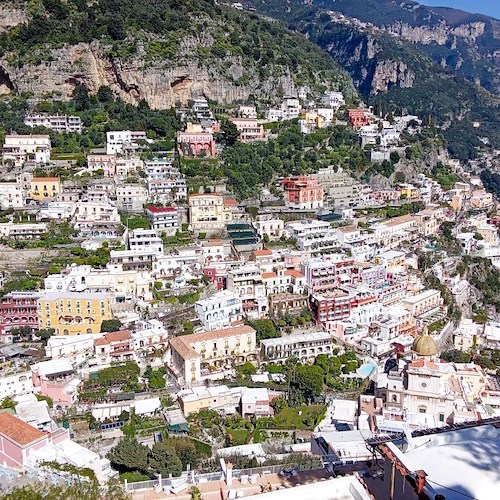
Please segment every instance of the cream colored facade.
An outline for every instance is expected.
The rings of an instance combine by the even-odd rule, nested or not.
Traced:
[[[196,387],[182,391],[178,395],[179,404],[185,416],[204,410],[215,410],[219,411],[228,408],[234,409],[239,406],[241,395],[241,388],[237,388],[231,389],[223,385],[222,386],[204,387]]]
[[[93,354],[95,336],[90,334],[83,334],[78,336],[70,335],[50,336],[45,349],[46,355],[53,360],[58,359],[67,358],[73,364],[80,364]]]
[[[192,230],[196,232],[199,231],[219,231],[223,229],[225,225],[232,222],[232,211],[231,206],[225,205],[223,195],[213,194],[198,194],[189,197],[189,222]]]
[[[256,334],[254,329],[246,325],[231,328],[175,337],[170,340],[170,367],[179,378],[179,382],[189,386],[201,381],[206,376],[202,373],[202,369],[211,371],[228,369],[235,365],[242,364],[248,361],[254,361],[256,354]]]
[[[27,161],[32,161],[43,164],[50,162],[51,146],[50,135],[23,135],[13,134],[5,136],[3,150],[3,160],[12,160],[16,166],[21,166]]]
[[[109,292],[113,293],[118,301],[123,301],[130,298],[141,298],[145,300],[152,300],[152,293],[150,289],[151,275],[149,271],[124,270],[122,264],[108,264],[105,269],[93,269],[89,266],[71,266],[64,270],[59,274],[53,274],[48,276],[44,282],[45,289],[50,291],[67,292]]]
[[[25,193],[23,189],[17,183],[13,182],[0,182],[0,209],[4,210],[11,208],[23,208],[25,201]]]
[[[439,209],[437,210],[429,208],[419,212],[414,215],[416,221],[419,228],[420,233],[425,236],[436,235],[442,218],[442,210]]]
[[[411,313],[413,317],[417,318],[443,306],[444,301],[439,291],[431,289],[432,290],[426,290],[414,296],[404,299],[401,304],[404,307]]]

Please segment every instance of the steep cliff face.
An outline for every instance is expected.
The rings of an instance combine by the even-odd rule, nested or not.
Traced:
[[[325,50],[330,53],[332,57],[348,69],[361,92],[365,94],[376,94],[387,91],[394,86],[402,88],[411,88],[415,81],[415,74],[402,59],[388,53],[379,39],[373,34],[367,31],[363,31],[348,25],[341,24],[337,25],[330,25],[328,31],[322,33],[320,37],[312,38],[318,43],[326,43]]]
[[[463,24],[456,27],[450,27],[444,20],[437,25],[433,26],[413,26],[407,23],[399,22],[389,25],[386,29],[387,32],[394,34],[414,43],[419,43],[427,45],[434,43],[440,45],[444,45],[455,37],[459,37],[471,44],[475,43],[479,37],[485,34],[486,30],[486,22],[475,22]]]
[[[371,29],[379,34],[384,33],[390,35],[393,42],[411,42],[421,54],[429,57],[436,63],[495,94],[500,95],[500,74],[498,70],[500,63],[500,21],[490,17],[447,8],[425,6],[409,0],[315,0],[248,0],[258,10],[287,21],[302,28],[312,21],[311,13],[322,12],[323,19],[328,15],[334,22],[360,29]]]
[[[290,31],[281,24],[217,4],[211,0],[161,0],[143,0],[139,5],[132,1],[82,3],[78,0],[43,0],[21,3],[9,0],[4,4],[5,17],[0,23],[0,86],[0,95],[12,92],[28,92],[36,99],[69,99],[76,84],[83,83],[94,93],[103,85],[110,87],[116,96],[134,105],[144,99],[152,108],[167,108],[201,95],[220,103],[245,101],[252,97],[273,103],[286,94],[296,94],[299,86],[309,91],[340,90],[348,97],[356,94],[352,80],[330,57],[305,38]],[[26,6],[24,11],[14,6]]]
[[[134,104],[144,99],[152,108],[161,109],[171,107],[178,103],[184,104],[192,97],[203,95],[212,100],[223,103],[245,100],[252,94],[260,99],[275,100],[278,93],[296,93],[296,85],[287,66],[279,67],[276,75],[263,81],[257,74],[249,74],[245,84],[238,84],[238,77],[250,73],[239,57],[226,58],[223,73],[220,66],[201,65],[198,59],[184,60],[182,64],[167,67],[160,61],[145,64],[140,54],[127,60],[116,59],[106,55],[106,49],[98,43],[76,45],[50,51],[50,56],[36,64],[27,64],[17,68],[6,58],[0,60],[0,92],[7,93],[15,88],[19,92],[29,92],[36,100],[52,96],[65,100],[71,97],[75,84],[84,83],[93,94],[102,86],[109,86],[114,93],[125,101]],[[2,86],[2,73],[5,81]],[[229,80],[227,74],[234,76]]]

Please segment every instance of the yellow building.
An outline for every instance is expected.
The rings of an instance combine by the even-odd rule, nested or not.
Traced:
[[[225,225],[232,222],[233,218],[232,212],[233,200],[225,200],[223,196],[219,194],[196,194],[189,197],[189,220],[192,231],[199,232],[221,231]]]
[[[100,332],[102,321],[107,320],[112,318],[111,307],[111,301],[112,295],[105,293],[51,292],[47,292],[38,299],[38,310],[39,328],[43,329],[54,328],[57,335],[68,335],[95,334]]]
[[[419,199],[420,197],[420,190],[416,187],[410,184],[401,184],[400,186],[400,190],[401,198],[407,199],[408,200]]]
[[[48,198],[51,199],[55,198],[61,191],[61,183],[60,178],[56,177],[35,177],[31,180],[30,189],[30,194],[31,198],[35,200],[42,201]]]

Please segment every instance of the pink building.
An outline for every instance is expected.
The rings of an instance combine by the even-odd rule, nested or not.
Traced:
[[[102,170],[105,177],[114,177],[116,174],[116,157],[114,154],[96,153],[92,153],[87,156],[87,160],[88,170],[91,172],[95,172],[98,170]]]
[[[210,283],[214,284],[217,291],[225,289],[226,282],[227,278],[227,268],[214,267],[208,266],[203,269],[203,274],[210,279]]]
[[[32,366],[32,375],[33,385],[36,392],[49,397],[53,400],[55,406],[68,407],[76,403],[78,395],[78,387],[80,380],[75,377],[74,369],[67,357],[39,363]]]
[[[470,201],[471,206],[475,208],[480,208],[478,209],[490,207],[493,203],[493,194],[489,193],[482,189],[473,191]]]
[[[319,185],[317,180],[311,177],[305,176],[295,176],[283,179],[283,187],[286,197],[287,205],[290,206],[301,209],[308,209],[310,210],[319,208],[323,206],[324,188]]]
[[[185,131],[177,133],[177,141],[180,153],[185,156],[192,156],[196,157],[201,156],[216,156],[216,151],[215,142],[213,134],[216,130],[212,128],[206,128],[198,124],[194,124],[188,123]]]
[[[29,464],[29,459],[36,451],[51,445],[56,444],[69,439],[69,431],[66,429],[57,429],[54,433],[43,432],[28,424],[7,412],[0,413],[0,463],[4,464],[11,467],[21,467]]]
[[[10,332],[13,328],[27,327],[34,331],[38,330],[38,322],[37,301],[40,296],[38,292],[19,292],[15,291],[7,294],[0,299],[0,335],[4,336],[9,336]]]
[[[369,194],[369,198],[374,201],[378,203],[384,203],[392,201],[398,201],[401,197],[400,191],[396,190],[380,190],[378,191],[374,191]]]
[[[235,125],[239,133],[240,133],[239,140],[244,143],[247,143],[255,141],[263,140],[265,137],[264,129],[263,125],[258,123],[257,119],[247,118],[230,118],[231,122]]]

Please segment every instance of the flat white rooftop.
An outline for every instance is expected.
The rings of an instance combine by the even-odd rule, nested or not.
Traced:
[[[353,476],[346,476],[344,477],[339,477],[292,488],[288,488],[267,493],[260,494],[252,496],[252,499],[267,500],[288,500],[292,499],[309,500],[369,500],[372,498],[364,488],[358,479]]]
[[[299,342],[305,342],[325,340],[329,340],[333,338],[331,334],[327,332],[320,331],[318,332],[309,332],[309,333],[286,335],[282,337],[262,340],[260,343],[267,347],[272,346],[287,345]]]
[[[428,474],[426,490],[431,493],[431,498],[438,494],[444,495],[447,500],[462,500],[466,498],[474,498],[478,500],[486,500],[498,497],[500,482],[500,429],[489,425],[457,430],[413,438],[413,448],[403,453],[394,443],[388,443],[389,447],[410,471],[423,470]]]

